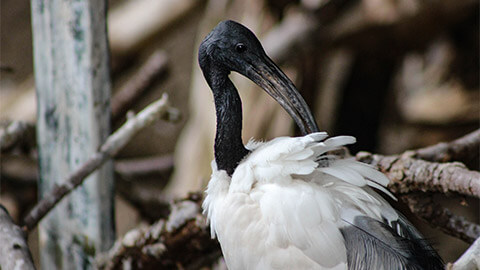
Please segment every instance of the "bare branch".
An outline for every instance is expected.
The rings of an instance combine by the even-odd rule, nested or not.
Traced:
[[[5,208],[0,204],[0,269],[35,269],[30,251],[27,244],[24,233],[21,228],[14,224],[12,219]]]
[[[409,206],[411,211],[426,222],[433,226],[439,227],[446,233],[471,243],[480,235],[480,225],[467,221],[462,216],[457,216],[439,204],[435,204],[429,196],[420,196],[410,193],[415,191],[432,192],[440,192],[444,193],[453,192],[480,198],[480,172],[468,170],[463,164],[457,162],[449,163],[437,163],[413,158],[415,151],[409,151],[400,155],[386,156],[378,155],[365,152],[361,152],[356,155],[357,160],[377,166],[379,170],[385,173],[390,180],[389,189],[398,195]]]
[[[143,219],[153,222],[161,218],[167,217],[169,213],[170,203],[173,200],[156,189],[154,189],[140,185],[135,181],[128,181],[123,179],[121,174],[116,181],[116,192],[131,204],[137,208]]]
[[[115,171],[120,174],[124,177],[129,178],[138,178],[153,174],[160,174],[172,169],[174,164],[173,155],[170,154],[168,155],[143,158],[130,159],[126,160],[115,160]]]
[[[449,192],[457,192],[461,194],[472,196],[480,198],[480,172],[468,170],[463,164],[457,162],[451,163],[436,163],[412,158],[412,152],[407,152],[401,155],[385,156],[367,153],[368,152],[361,152],[356,155],[357,160],[377,166],[383,172],[387,175],[390,180],[389,189],[395,193],[407,193],[413,191],[428,191],[448,193]]]
[[[153,83],[164,75],[167,70],[168,58],[165,52],[161,51],[154,52],[140,68],[136,74],[113,96],[112,103],[112,118],[114,121],[124,114],[128,110],[138,97],[142,95]]]
[[[455,215],[449,210],[441,205],[434,202],[431,196],[426,196],[423,194],[409,194],[399,196],[409,207],[412,212],[432,226],[438,227],[447,234],[453,236],[471,244],[480,236],[480,225],[467,221],[464,217]]]
[[[468,162],[475,159],[479,157],[480,153],[480,129],[478,129],[462,137],[451,142],[445,143],[444,142],[424,148],[415,151],[415,157],[434,162],[444,162],[457,161]]]
[[[120,159],[116,159],[114,164],[115,172],[116,173],[127,179],[138,179],[147,176],[153,176],[165,175],[173,169],[173,155],[169,154],[168,155],[148,157],[144,158]],[[38,176],[37,173],[37,160],[33,158],[25,156],[15,156],[6,154],[2,156],[1,173],[13,179],[29,186],[36,185]]]
[[[312,43],[307,41],[312,41],[312,35],[318,26],[318,25],[315,21],[300,13],[295,13],[288,16],[277,26],[271,30],[269,32],[262,40],[262,44],[263,44],[270,57],[276,61],[276,63],[281,64],[285,62],[294,53]]]
[[[100,269],[122,269],[126,262],[134,269],[143,268],[148,269],[152,268],[163,269],[199,269],[203,266],[210,265],[221,256],[220,248],[217,241],[211,239],[204,217],[201,213],[201,195],[197,194],[193,194],[188,198],[175,203],[171,205],[171,212],[168,220],[160,220],[148,227],[143,227],[135,229],[129,232],[121,239],[117,241],[109,252],[97,256],[97,264]]]
[[[98,152],[94,155],[75,171],[67,177],[63,184],[55,186],[48,195],[44,196],[24,219],[24,230],[29,231],[36,226],[41,219],[64,197],[82,183],[85,178],[109,159],[111,158],[129,142],[134,135],[147,126],[151,125],[160,118],[178,118],[178,113],[168,106],[168,97],[165,93],[161,99],[149,105],[135,116],[128,119],[126,123],[115,132],[109,136]]]
[[[27,133],[34,133],[33,131],[34,129],[32,125],[25,122],[18,121],[14,121],[9,123],[5,126],[0,127],[0,151],[4,151],[10,148],[25,138]]]

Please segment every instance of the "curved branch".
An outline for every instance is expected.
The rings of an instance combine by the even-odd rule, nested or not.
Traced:
[[[135,116],[129,117],[126,123],[115,132],[109,136],[98,152],[97,152],[78,169],[68,176],[68,178],[60,185],[55,186],[50,193],[43,197],[24,219],[24,230],[28,231],[34,228],[38,223],[61,199],[72,191],[83,182],[85,178],[102,165],[124,147],[131,139],[135,135],[142,129],[152,124],[160,118],[173,118],[172,121],[178,118],[178,112],[168,106],[168,97],[165,93],[161,99],[149,105]]]
[[[172,154],[167,155],[147,157],[126,159],[115,160],[115,172],[126,178],[141,178],[152,174],[156,175],[160,175],[173,169],[174,165],[174,159]]]
[[[480,237],[480,225],[467,221],[464,217],[456,215],[446,208],[434,202],[431,196],[426,196],[423,194],[410,194],[406,195],[401,195],[399,198],[407,204],[412,212],[432,226],[438,227],[447,234],[460,239],[470,244]]]
[[[468,163],[476,158],[478,159],[480,152],[479,153],[480,145],[480,129],[478,129],[466,135],[451,142],[446,143],[444,142],[434,145],[420,149],[414,151],[415,157],[434,162],[440,162],[461,161],[465,163]]]
[[[158,80],[164,77],[167,72],[168,66],[168,57],[166,53],[162,51],[157,51],[153,53],[139,69],[134,76],[125,83],[117,92],[113,97],[111,104],[112,108],[112,112],[111,112],[113,121],[115,121],[125,114],[125,113],[138,98],[151,86]]]
[[[390,181],[388,186],[391,191],[399,196],[409,207],[412,212],[432,226],[440,227],[446,233],[470,243],[480,236],[480,225],[467,221],[462,216],[457,216],[442,206],[434,203],[430,197],[420,196],[410,193],[415,191],[432,192],[440,192],[444,193],[453,192],[480,198],[480,172],[468,170],[463,164],[457,162],[449,163],[438,163],[412,158],[412,150],[401,155],[385,156],[373,154],[365,152],[361,152],[356,155],[356,159],[363,162],[377,166],[379,170],[386,174]]]

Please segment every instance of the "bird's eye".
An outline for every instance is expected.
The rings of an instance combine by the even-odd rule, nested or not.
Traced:
[[[245,45],[243,43],[239,43],[237,44],[236,44],[235,48],[237,52],[241,53],[245,51],[247,49]]]

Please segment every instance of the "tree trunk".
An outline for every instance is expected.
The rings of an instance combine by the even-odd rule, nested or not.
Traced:
[[[110,132],[110,87],[108,46],[105,21],[106,15],[106,1],[97,0],[55,1],[32,0],[32,24],[34,43],[34,60],[37,100],[37,137],[39,149],[40,182],[39,186],[40,198],[65,178],[98,149]],[[108,163],[91,175],[84,184],[61,202],[57,206],[39,225],[41,269],[92,269],[93,259],[97,252],[106,250],[112,245],[115,236],[113,202],[113,176],[111,163]]]

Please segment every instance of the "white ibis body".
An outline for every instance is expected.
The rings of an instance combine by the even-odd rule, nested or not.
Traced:
[[[411,224],[369,187],[374,187],[391,196],[385,187],[389,180],[371,166],[349,159],[342,159],[326,153],[355,142],[354,137],[344,136],[328,138],[326,133],[320,132],[307,105],[292,83],[265,53],[260,43],[253,33],[242,25],[232,21],[223,21],[201,43],[199,51],[199,64],[214,95],[217,118],[217,127],[215,141],[215,159],[212,163],[212,173],[203,207],[210,224],[212,237],[218,237],[228,269],[443,269],[441,259]],[[244,146],[241,139],[242,117],[241,101],[236,89],[228,77],[230,71],[236,71],[252,80],[280,103],[292,117],[305,136],[301,137],[281,137],[265,143],[251,142]]]

